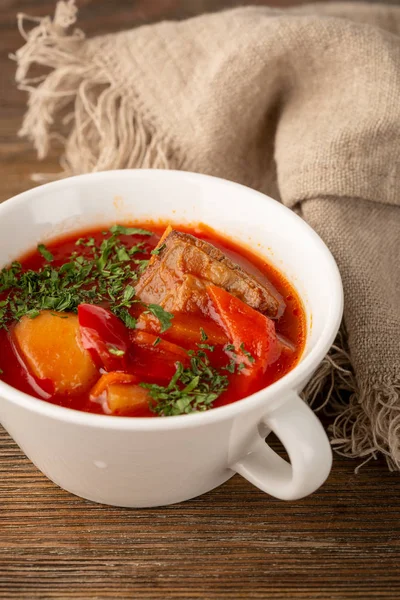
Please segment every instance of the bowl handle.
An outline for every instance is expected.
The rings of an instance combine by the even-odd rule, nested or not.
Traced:
[[[319,488],[329,475],[332,463],[332,451],[326,434],[319,420],[305,402],[294,391],[289,393],[282,404],[264,417],[259,424],[259,430],[266,427],[275,433],[284,446],[290,459],[290,463],[279,456],[264,440],[264,436],[257,432],[255,442],[248,454],[229,467],[265,492],[282,500],[294,500],[307,496]]]

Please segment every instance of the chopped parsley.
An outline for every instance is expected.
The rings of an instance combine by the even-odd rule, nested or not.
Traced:
[[[180,362],[176,363],[176,372],[167,386],[162,386],[155,384],[143,383],[139,384],[149,391],[150,399],[149,406],[152,411],[160,416],[173,416],[204,411],[210,409],[213,403],[228,387],[228,378],[210,365],[210,361],[204,352],[198,351],[197,353],[189,352],[191,359],[189,368],[185,368]]]
[[[236,350],[235,346],[232,344],[227,344],[224,346],[224,350],[229,353],[232,358],[231,359],[228,365],[222,368],[232,374],[236,372],[241,373],[248,365],[244,362],[239,362],[240,353],[246,357],[249,363],[254,363],[255,361],[254,357],[246,350],[243,341],[239,347],[239,354]]]
[[[130,314],[127,308],[123,308],[121,309],[114,310],[114,314],[120,318],[129,329],[135,329],[137,320]]]
[[[162,333],[169,329],[172,324],[172,320],[174,316],[173,314],[166,311],[160,306],[156,304],[148,304],[147,307],[146,313],[150,313],[154,315],[159,320],[161,327],[160,333]]]
[[[127,227],[120,225],[117,224],[112,226],[109,231],[114,235],[140,235],[149,236],[153,235],[153,232],[144,229],[132,227]]]
[[[251,353],[246,350],[243,342],[242,342],[239,348],[240,348],[241,352],[247,357],[250,363],[254,363],[255,362],[255,358],[251,355]]]
[[[135,260],[135,264],[137,265],[139,274],[140,274],[148,267],[149,261],[148,259],[143,259],[145,260]]]
[[[226,346],[225,344],[224,350],[230,352],[235,352],[235,346],[232,344],[227,344]]]
[[[196,345],[201,349],[210,350],[208,351],[213,352],[215,348],[214,347],[214,346],[207,344],[201,343]]]
[[[157,337],[153,343],[153,346],[156,346],[162,341],[160,337]]]
[[[119,235],[140,235],[151,236],[152,232],[142,229],[113,225],[97,248],[93,237],[77,239],[75,245],[82,248],[81,252],[73,251],[62,265],[55,265],[53,254],[41,243],[37,249],[46,262],[38,271],[27,270],[17,261],[0,271],[0,327],[5,327],[14,320],[18,320],[25,315],[34,318],[43,310],[49,310],[53,312],[76,312],[79,304],[84,303],[105,305],[130,328],[134,328],[137,320],[129,313],[133,304],[139,302],[135,297],[135,283],[141,273],[148,265],[148,259],[132,258],[136,254],[146,252],[141,241],[131,248],[119,239]],[[168,327],[172,316],[155,305],[148,309],[159,318],[164,332]]]
[[[135,254],[141,252],[143,247],[143,243],[139,243],[129,248],[127,248],[127,251],[130,257],[131,257]]]
[[[162,244],[151,251],[151,254],[154,255],[158,255],[165,249],[166,245],[164,242],[163,244]]]
[[[125,247],[122,246],[116,249],[116,251],[118,260],[122,262],[128,262],[131,260],[129,254],[125,248]]]
[[[54,258],[52,253],[48,250],[44,244],[39,244],[37,247],[37,248],[39,252],[48,262],[52,262]]]
[[[232,374],[234,373],[236,368],[236,364],[235,360],[232,359],[223,369],[227,371]]]
[[[134,287],[129,284],[125,287],[125,289],[123,295],[123,302],[128,302],[133,298],[135,294],[135,290]]]
[[[75,245],[80,246],[90,247],[94,247],[95,245],[95,239],[93,238],[87,238],[89,239],[83,238],[79,238],[75,243]]]
[[[208,340],[208,337],[206,333],[202,327],[200,327],[201,339],[204,342]]]
[[[113,355],[119,357],[121,357],[125,355],[125,351],[112,346],[109,346],[108,348],[108,352]]]

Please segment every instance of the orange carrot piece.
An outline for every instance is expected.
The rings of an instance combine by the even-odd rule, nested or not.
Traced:
[[[228,339],[221,327],[208,319],[190,314],[176,313],[173,320],[170,328],[162,334],[164,339],[184,347],[193,347],[196,343],[200,343],[205,341],[202,337],[201,328],[207,336],[207,343],[213,345],[223,345],[228,343]],[[137,322],[137,329],[155,334],[159,334],[161,329],[160,322],[154,315],[147,313],[142,313]]]
[[[107,392],[108,387],[114,384],[121,384],[138,383],[139,381],[138,377],[134,375],[121,372],[107,372],[109,373],[104,373],[93,387],[90,392],[90,399],[94,400],[101,396],[106,390]]]
[[[156,250],[160,248],[164,242],[166,238],[172,231],[173,230],[171,225],[168,225],[165,230],[158,243],[154,250]],[[154,263],[157,259],[157,254],[153,254],[150,259],[149,262],[149,266]]]
[[[147,390],[141,386],[123,383],[115,383],[108,386],[107,399],[108,408],[113,412],[122,413],[128,411],[142,411],[148,409],[150,396]]]
[[[169,355],[173,359],[183,361],[187,361],[188,357],[187,351],[183,348],[175,344],[159,338],[157,336],[147,332],[137,330],[139,331],[133,331],[131,335],[131,339],[134,345],[151,350],[156,355],[160,354]]]

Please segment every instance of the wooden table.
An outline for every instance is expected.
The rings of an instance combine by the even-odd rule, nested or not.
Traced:
[[[26,458],[4,430],[0,430],[0,599],[104,599],[109,598],[160,599],[321,599],[394,599],[400,597],[400,524],[399,515],[400,481],[398,474],[390,474],[383,462],[371,462],[355,475],[355,462],[336,456],[329,481],[317,494],[298,502],[284,503],[268,497],[237,476],[215,491],[183,504],[148,510],[129,510],[95,505],[64,492],[45,478]],[[32,186],[28,175],[39,168],[30,145],[16,137],[24,107],[24,95],[16,91],[13,82],[14,66],[5,56],[21,44],[15,25],[15,13],[51,14],[54,3],[47,0],[0,0],[0,201]],[[80,24],[90,34],[111,31],[167,17],[178,18],[234,3],[222,0],[122,0],[85,0],[81,2]],[[58,168],[53,156],[41,168]]]

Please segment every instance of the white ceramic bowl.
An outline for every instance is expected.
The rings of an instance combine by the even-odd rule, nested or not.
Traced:
[[[240,185],[207,176],[183,172],[148,170],[124,170],[84,175],[37,187],[0,205],[0,268],[37,245],[65,233],[115,222],[161,220],[179,224],[203,222],[270,260],[292,282],[302,298],[306,309],[308,334],[305,352],[298,366],[271,386],[241,401],[203,413],[165,418],[120,418],[84,413],[46,403],[0,382],[0,421],[31,461],[50,479],[68,491],[96,502],[129,507],[148,507],[179,502],[204,493],[223,483],[237,472],[267,493],[283,499],[296,499],[311,493],[321,485],[329,474],[332,458],[329,442],[317,418],[298,395],[325,355],[334,339],[341,320],[343,299],[340,275],[331,254],[316,233],[295,214],[274,200]],[[290,456],[290,464],[278,456],[263,440],[271,429],[280,438]]]

